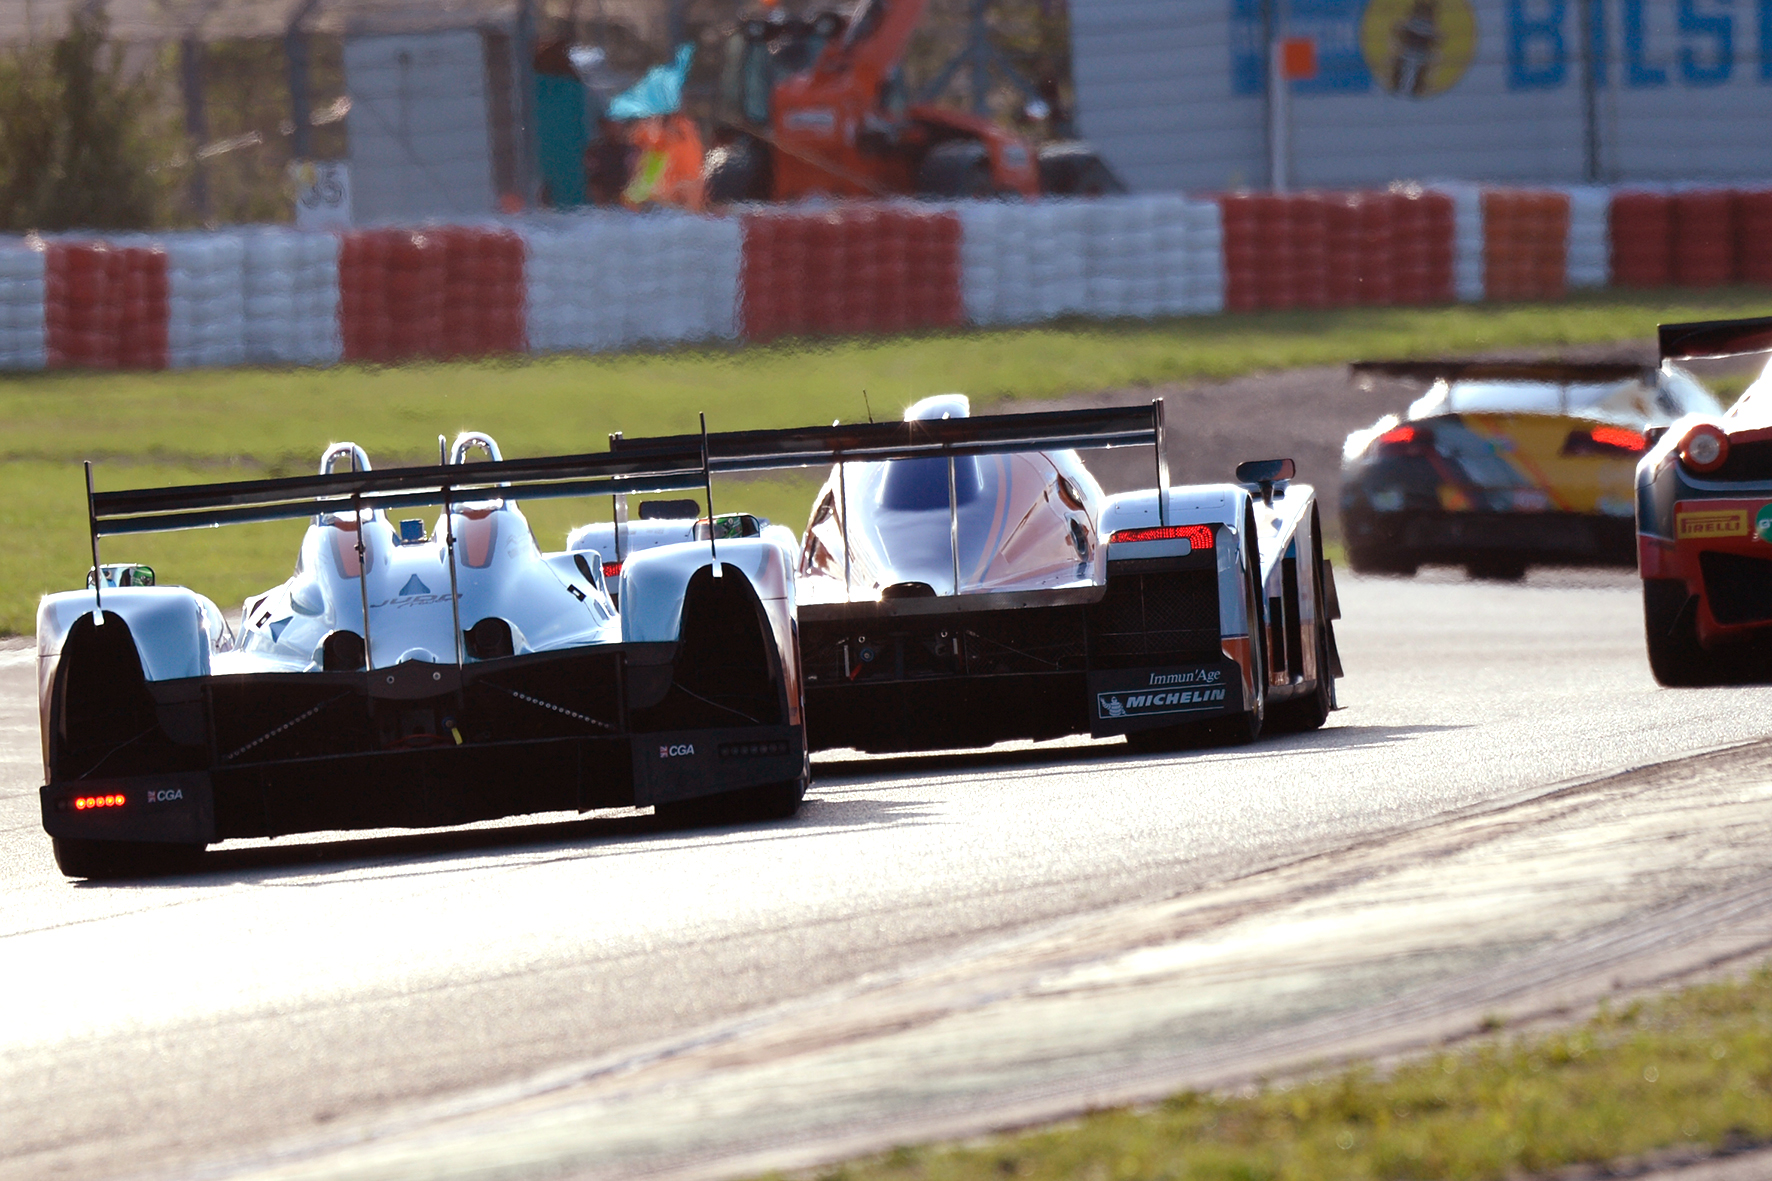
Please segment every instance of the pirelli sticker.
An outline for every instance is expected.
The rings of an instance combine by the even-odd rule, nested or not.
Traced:
[[[1750,536],[1752,531],[1750,512],[1746,509],[1690,509],[1678,508],[1676,512],[1676,538],[1683,540]]]

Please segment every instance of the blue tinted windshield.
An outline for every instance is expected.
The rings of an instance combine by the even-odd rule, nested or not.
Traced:
[[[881,508],[900,511],[945,510],[949,503],[948,463],[944,457],[943,458],[888,460],[880,492]],[[976,499],[983,486],[977,456],[964,456],[954,459],[954,488],[956,506],[962,506]]]

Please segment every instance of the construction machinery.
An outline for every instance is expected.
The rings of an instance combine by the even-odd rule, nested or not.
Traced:
[[[708,201],[789,200],[810,196],[971,198],[1085,195],[1124,191],[1114,174],[1084,143],[1063,141],[1040,145],[986,118],[939,105],[912,102],[902,63],[928,0],[862,0],[850,15],[822,10],[809,18],[785,15],[778,9],[740,23],[723,73],[722,124],[703,167]]]

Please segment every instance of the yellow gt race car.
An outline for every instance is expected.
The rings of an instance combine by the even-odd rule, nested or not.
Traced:
[[[1425,564],[1464,565],[1472,578],[1520,579],[1531,565],[1634,565],[1636,558],[1633,473],[1653,434],[1687,413],[1719,414],[1722,407],[1690,374],[1670,364],[1476,361],[1362,361],[1349,367],[1355,380],[1381,376],[1426,382],[1429,388],[1401,415],[1386,415],[1372,426],[1349,435],[1344,446],[1341,516],[1350,565],[1357,571],[1409,575]]]

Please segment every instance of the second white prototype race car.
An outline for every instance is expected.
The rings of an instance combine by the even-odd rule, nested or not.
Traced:
[[[1313,489],[1295,481],[1291,459],[1243,463],[1234,483],[1168,488],[1161,402],[1148,407],[971,417],[966,397],[948,394],[919,401],[900,422],[709,436],[709,466],[716,473],[831,462],[801,545],[797,597],[810,746],[883,752],[965,746],[1084,733],[1155,749],[1206,741],[1249,741],[1266,729],[1315,729],[1331,711],[1339,667],[1331,621],[1338,615]],[[1153,487],[1106,496],[1074,449],[1139,445],[1156,448]]]
[[[542,553],[515,499],[702,488],[708,475],[701,443],[628,452],[503,461],[491,438],[466,434],[438,466],[375,471],[354,444],[329,448],[316,476],[88,495],[95,571],[87,589],[47,595],[37,627],[45,774],[41,811],[60,866],[70,876],[93,877],[171,869],[218,840],[317,831],[448,825],[527,813],[648,805],[687,820],[780,818],[797,810],[808,779],[799,664],[794,634],[794,536],[781,528],[750,538],[658,545],[620,569],[620,614],[607,593],[601,554],[588,548]],[[147,567],[100,564],[101,536],[310,517],[291,579],[247,601],[236,632],[211,600],[185,587],[159,586]],[[435,523],[390,516],[392,509],[441,504]]]

